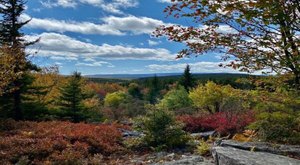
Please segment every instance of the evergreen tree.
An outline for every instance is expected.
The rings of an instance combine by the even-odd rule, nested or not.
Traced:
[[[190,67],[191,66],[187,65],[184,71],[183,76],[180,83],[188,92],[190,88],[194,87],[195,82],[194,78],[193,78],[191,73],[190,72]]]
[[[152,78],[152,79],[150,83],[150,87],[149,91],[150,90],[147,96],[147,100],[152,104],[155,104],[157,102],[157,98],[159,94],[159,81],[156,75]]]
[[[63,111],[65,112],[66,116],[71,117],[71,120],[74,122],[79,122],[83,118],[82,114],[83,116],[82,110],[84,110],[84,107],[82,103],[85,97],[81,88],[82,82],[82,78],[80,73],[76,72],[74,72],[71,78],[66,86],[65,86],[60,89],[61,95],[59,99],[60,99],[60,107],[61,105]]]
[[[27,24],[31,20],[24,21],[20,21],[20,17],[25,9],[25,1],[21,0],[0,0],[0,14],[2,18],[0,21],[0,47],[7,47],[15,51],[12,51],[17,52],[9,55],[14,56],[15,60],[13,72],[17,75],[18,73],[18,78],[12,82],[8,85],[13,89],[11,96],[13,101],[12,105],[14,113],[15,120],[23,120],[22,107],[21,108],[22,101],[22,94],[27,85],[25,80],[29,72],[33,70],[38,70],[38,68],[29,61],[27,60],[25,51],[25,47],[29,45],[34,44],[37,40],[33,42],[25,42],[23,38],[24,35],[20,31],[23,26]],[[1,70],[2,73],[6,71]]]
[[[138,99],[142,99],[142,95],[141,90],[138,84],[136,83],[130,83],[128,89],[128,93],[133,97]]]

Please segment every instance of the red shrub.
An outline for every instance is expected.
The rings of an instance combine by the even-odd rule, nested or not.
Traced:
[[[220,113],[211,114],[209,115],[199,116],[197,117],[188,115],[182,116],[178,116],[177,119],[181,121],[185,124],[185,130],[191,132],[208,131],[215,130],[222,134],[230,134],[241,131],[248,125],[253,122],[254,122],[254,116],[253,112],[243,113],[218,112]]]
[[[0,162],[5,162],[16,163],[20,158],[25,156],[28,159],[33,162],[40,162],[41,165],[43,161],[66,162],[83,159],[98,153],[106,155],[110,154],[121,149],[119,142],[121,135],[116,126],[112,125],[94,125],[79,123],[76,124],[67,122],[21,122],[5,121],[0,123],[1,126],[0,131]],[[5,125],[9,123],[9,130]]]

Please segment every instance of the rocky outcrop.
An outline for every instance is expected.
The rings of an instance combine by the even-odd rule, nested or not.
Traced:
[[[284,145],[274,144],[262,142],[239,142],[231,140],[223,140],[215,143],[215,145],[212,149],[212,152],[216,165],[264,165],[268,164],[277,165],[286,165],[284,164],[293,165],[300,165],[300,160],[291,158],[286,156],[290,156],[300,158],[300,146]]]
[[[300,164],[300,160],[295,159],[279,155],[263,152],[258,152],[248,151],[231,147],[227,147],[217,146],[212,148],[212,152],[214,159],[216,165],[298,165]]]
[[[220,142],[219,146],[227,147],[231,147],[244,150],[253,151],[267,152],[270,153],[288,156],[299,157],[300,159],[300,146],[298,145],[286,145],[274,144],[262,142],[239,142],[231,140],[224,140]]]

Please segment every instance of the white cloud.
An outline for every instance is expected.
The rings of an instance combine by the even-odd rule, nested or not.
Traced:
[[[77,2],[73,0],[56,0],[55,2],[51,0],[46,0],[48,1],[43,0],[45,1],[40,1],[41,4],[45,7],[49,8],[56,7],[60,6],[66,8],[75,8],[77,6]]]
[[[32,18],[31,21],[25,26],[28,28],[42,29],[47,31],[66,32],[73,32],[85,34],[90,34],[111,35],[123,35],[123,33],[119,30],[114,28],[110,28],[109,25],[105,24],[96,24],[88,22],[79,22],[69,21],[50,19],[46,19]],[[21,18],[23,20],[27,20],[31,18],[27,15],[22,15]]]
[[[134,34],[151,33],[159,26],[166,24],[163,21],[147,17],[141,17],[131,16],[121,17],[109,16],[111,17],[107,17],[103,18],[103,21],[111,28],[117,29],[121,31],[129,31]]]
[[[77,66],[81,66],[96,67],[100,67],[106,65],[104,66],[111,67],[115,67],[115,66],[108,62],[104,61],[97,61],[90,63],[85,63],[79,62],[75,65]]]
[[[130,7],[135,7],[139,4],[138,1],[139,0],[48,0],[46,1],[44,0],[40,2],[43,6],[47,8],[58,7],[58,6],[66,8],[75,8],[77,5],[82,4],[86,4],[94,6],[100,8],[105,11],[110,13],[119,14],[124,14],[122,10],[121,12],[121,9],[132,8]]]
[[[171,0],[157,0],[158,2],[163,3],[172,3]]]
[[[190,63],[191,71],[195,73],[235,73],[241,73],[237,70],[235,70],[231,68],[227,68],[219,67],[220,62],[198,62],[194,63]],[[160,71],[164,70],[166,72],[181,72],[183,71],[187,64],[185,63],[178,63],[176,64],[172,64],[168,65],[166,64],[162,65],[156,64],[149,65],[146,67],[152,71]]]
[[[126,33],[137,34],[152,33],[155,29],[157,27],[164,24],[167,25],[163,21],[150,18],[146,17],[139,17],[133,16],[119,17],[112,16],[108,17],[102,18],[103,24],[97,24],[89,22],[80,22],[60,20],[51,19],[47,19],[33,18],[26,26],[27,28],[42,29],[48,31],[61,32],[59,33],[68,32],[73,32],[85,34],[113,35],[125,35]],[[21,16],[21,20],[29,20],[30,16],[25,14]]]
[[[148,40],[149,47],[150,46],[155,46],[160,44],[161,42],[162,41],[158,41]]]
[[[172,54],[169,50],[161,48],[154,49],[146,48],[139,48],[128,46],[103,44],[99,46],[89,43],[83,42],[65,35],[54,33],[44,33],[34,36],[25,36],[25,39],[29,40],[33,40],[39,37],[41,38],[40,42],[29,48],[27,51],[32,52],[39,52],[35,55],[40,56],[44,56],[58,59],[61,58],[82,58],[86,59],[91,58],[93,59],[98,58],[112,60],[124,60],[128,59],[141,60],[151,60],[170,61],[175,60],[176,55]]]
[[[220,67],[219,65],[221,62],[211,62],[203,61],[201,62],[189,63],[190,69],[191,67],[191,72],[196,73],[242,73],[246,74],[248,72],[241,72],[230,67]],[[178,63],[174,64],[152,64],[145,67],[150,70],[152,72],[159,72],[163,71],[167,73],[182,72],[185,68],[187,64],[188,63]],[[265,69],[264,70],[256,71],[250,74],[258,75],[262,75],[264,72],[268,72],[271,70]],[[230,63],[230,61],[227,61],[227,63]],[[222,62],[224,64],[226,64],[226,62]]]
[[[55,60],[59,60],[63,61],[66,60],[70,61],[74,61],[78,60],[78,58],[73,56],[63,56],[57,55],[59,56],[51,56],[50,59]]]

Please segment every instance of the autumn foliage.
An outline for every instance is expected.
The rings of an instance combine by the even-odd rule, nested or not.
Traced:
[[[253,122],[254,122],[254,113],[250,111],[251,112],[243,113],[219,112],[214,114],[205,115],[197,116],[199,117],[188,115],[179,116],[176,118],[184,123],[185,123],[185,130],[191,132],[208,131],[215,130],[220,133],[223,134],[232,134],[241,131],[248,125]]]
[[[109,155],[114,152],[119,151],[122,149],[119,143],[121,136],[120,132],[118,130],[116,125],[95,125],[79,123],[76,124],[68,122],[18,122],[8,120],[0,122],[0,135],[1,136],[0,143],[0,159],[4,164],[16,163],[23,159],[35,164],[44,164],[48,162],[56,163],[55,162],[65,163],[72,162],[74,163],[91,157],[96,154]]]

